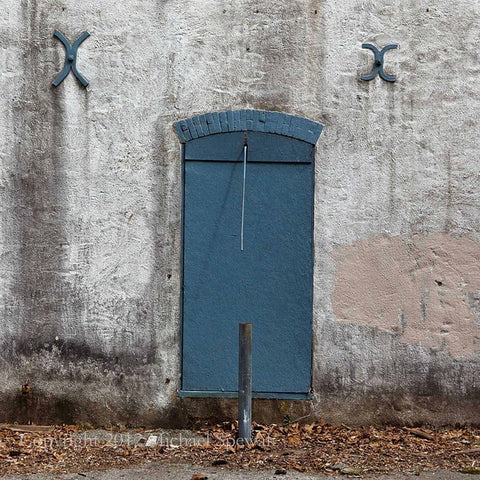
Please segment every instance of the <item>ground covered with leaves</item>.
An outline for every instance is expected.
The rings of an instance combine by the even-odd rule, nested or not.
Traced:
[[[0,475],[22,473],[50,472],[55,473],[78,472],[126,467],[144,462],[153,461],[233,468],[274,470],[280,474],[290,470],[328,474],[367,475],[395,472],[418,473],[424,471],[447,470],[480,473],[480,428],[438,428],[365,427],[355,428],[346,425],[334,426],[318,421],[310,424],[274,425],[253,425],[252,445],[243,445],[236,441],[237,427],[235,423],[205,426],[193,432],[180,431],[112,430],[84,430],[77,426],[38,427],[13,425],[0,427]]]

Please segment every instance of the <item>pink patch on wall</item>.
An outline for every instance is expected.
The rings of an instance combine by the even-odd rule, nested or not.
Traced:
[[[442,234],[424,236],[396,237],[376,236],[351,245],[338,248],[334,255],[337,269],[332,300],[333,311],[337,321],[378,327],[399,334],[402,342],[437,348],[447,348],[453,356],[457,357],[470,354],[480,349],[480,244],[467,237],[457,238]]]

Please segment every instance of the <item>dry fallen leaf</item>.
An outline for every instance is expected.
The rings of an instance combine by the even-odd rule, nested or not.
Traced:
[[[134,446],[110,441],[72,442],[79,429],[74,426],[50,426],[51,431],[22,432],[0,426],[0,475],[45,472],[52,474],[59,472],[82,472],[111,468],[122,468],[148,461],[181,462],[208,467],[216,460],[221,460],[225,468],[247,468],[268,470],[270,475],[276,469],[323,473],[335,472],[333,467],[341,464],[370,475],[379,475],[393,471],[406,472],[445,470],[459,470],[472,467],[480,452],[480,428],[464,428],[414,429],[424,434],[431,436],[432,440],[416,434],[410,429],[390,426],[380,427],[360,427],[327,425],[322,420],[304,425],[294,423],[285,427],[278,425],[253,425],[254,439],[253,447],[238,446],[236,442],[238,426],[235,422],[205,426],[195,431],[198,438],[205,438],[205,442],[196,442],[173,449],[162,446],[146,448],[143,444]],[[145,439],[153,432],[142,431]],[[224,463],[227,454],[228,464]]]
[[[301,440],[300,435],[290,435],[292,436],[288,436],[287,439],[289,445],[297,445],[301,443]]]

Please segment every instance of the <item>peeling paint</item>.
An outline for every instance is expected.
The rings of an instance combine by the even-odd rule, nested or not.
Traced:
[[[361,325],[375,326],[400,336],[401,342],[448,350],[453,357],[461,357],[480,350],[480,244],[468,237],[455,238],[447,234],[434,234],[426,236],[396,237],[377,236],[349,245],[338,248],[334,254],[337,267],[334,292],[332,297],[333,311],[337,321]]]

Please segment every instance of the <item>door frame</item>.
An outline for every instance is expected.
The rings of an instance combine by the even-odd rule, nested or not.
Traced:
[[[184,272],[185,198],[185,144],[191,140],[220,133],[241,132],[264,132],[297,139],[315,146],[324,126],[319,123],[305,118],[295,116],[281,112],[276,112],[257,110],[230,110],[232,111],[213,112],[188,118],[175,123],[176,132],[182,145],[182,204],[181,219],[182,231],[181,276],[180,309],[181,325],[180,348],[180,377],[183,375],[183,344],[184,314],[183,310],[184,298],[183,278]],[[204,398],[237,398],[237,392],[227,392],[193,391],[183,390],[183,379],[180,378],[180,384],[179,397]],[[254,392],[253,398],[282,399],[311,399],[311,393],[294,393]],[[312,353],[313,357],[313,331],[312,333]],[[313,310],[312,312],[312,329],[313,327]],[[315,173],[312,179],[315,183]],[[314,227],[311,232],[314,236]],[[311,364],[313,370],[313,358]]]

